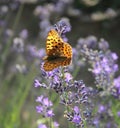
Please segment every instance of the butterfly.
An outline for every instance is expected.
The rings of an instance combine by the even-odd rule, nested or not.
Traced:
[[[42,59],[45,61],[43,65],[43,69],[46,71],[51,71],[56,68],[60,66],[66,66],[70,64],[71,63],[72,55],[72,48],[68,43],[64,42],[62,38],[60,36],[56,30],[52,29],[48,32],[48,35],[46,41],[46,53],[47,55]]]

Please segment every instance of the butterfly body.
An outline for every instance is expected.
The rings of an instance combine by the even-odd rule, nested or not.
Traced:
[[[46,55],[43,59],[45,62],[43,66],[44,70],[46,71],[50,71],[60,66],[66,66],[70,64],[71,63],[72,53],[72,48],[68,43],[64,42],[57,32],[56,30],[52,29],[48,34],[46,44],[46,51],[47,57]]]
[[[53,60],[64,59],[68,59],[66,57],[62,56],[46,56],[42,59],[45,60],[52,61]]]

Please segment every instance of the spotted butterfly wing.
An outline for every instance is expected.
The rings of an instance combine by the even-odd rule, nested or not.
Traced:
[[[50,71],[60,66],[66,66],[70,64],[72,56],[72,49],[70,45],[62,40],[62,39],[59,35],[56,30],[52,29],[48,34],[46,44],[46,54],[48,55],[43,58],[45,61],[45,62],[43,66],[44,70],[46,71]]]
[[[49,61],[48,60],[44,63],[43,67],[45,71],[51,71],[56,68],[60,66],[66,66],[70,64],[71,63],[71,59],[69,58],[61,58],[63,57],[57,59]]]
[[[60,39],[60,37],[56,30],[53,29],[49,31],[46,42],[46,52],[47,56],[45,57],[57,56],[59,56],[63,53],[61,53],[64,43],[62,39],[61,37]]]

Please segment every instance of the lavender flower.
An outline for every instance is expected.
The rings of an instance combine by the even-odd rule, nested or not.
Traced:
[[[102,51],[94,50],[91,48],[90,47],[89,43],[85,43],[89,40],[85,39],[80,41],[79,41],[77,46],[77,50],[79,48],[81,48],[80,53],[78,56],[82,56],[84,59],[82,61],[84,60],[84,64],[86,62],[91,65],[91,68],[87,69],[90,71],[94,74],[95,78],[95,83],[98,88],[102,88],[106,90],[107,91],[109,90],[110,91],[112,86],[111,87],[112,83],[112,79],[114,78],[115,74],[118,70],[118,65],[116,64],[117,58],[118,58],[116,54],[111,52],[111,51],[107,50],[109,51]],[[111,92],[106,92],[110,94],[111,94]],[[95,43],[96,47],[98,46]],[[102,42],[103,44],[103,39]]]
[[[109,46],[108,42],[103,39],[101,39],[98,45],[99,49],[103,50],[104,51],[108,50]]]
[[[54,127],[57,128],[59,127],[59,124],[56,122],[54,122]]]
[[[27,29],[23,29],[20,33],[19,36],[23,39],[27,39],[28,37],[28,30]]]
[[[103,105],[99,105],[98,112],[99,113],[104,113],[106,111],[106,107]]]
[[[38,128],[46,128],[48,127],[44,124],[40,124],[39,123]]]
[[[49,99],[42,96],[39,96],[36,100],[36,102],[39,102],[39,104],[40,105],[36,106],[36,110],[37,112],[45,117],[53,117],[54,115],[54,114],[51,108],[53,106],[52,102],[48,100]]]
[[[41,69],[42,71],[43,76],[46,80],[44,81],[46,81],[46,89],[54,89],[56,93],[58,93],[60,97],[60,103],[66,106],[73,105],[71,104],[76,104],[76,105],[80,104],[84,106],[84,108],[82,111],[81,109],[79,110],[79,107],[75,106],[72,110],[72,106],[68,109],[72,111],[66,111],[65,114],[65,118],[66,116],[68,120],[72,122],[77,126],[79,126],[78,125],[82,127],[83,125],[83,121],[87,119],[88,118],[89,120],[90,115],[88,116],[87,112],[89,108],[89,104],[88,95],[89,90],[82,81],[73,81],[72,75],[65,69],[67,68],[65,68],[61,70],[61,68],[59,68],[49,72],[45,72],[45,71]],[[38,82],[37,78],[34,86],[43,87],[42,85],[45,84],[45,83],[40,83],[40,81]],[[41,112],[41,107],[39,106],[38,105],[37,109],[40,114]],[[46,106],[47,106],[47,102],[46,101]],[[80,116],[80,115],[84,115],[85,116]],[[40,100],[41,102],[41,98],[40,96]],[[43,101],[42,99],[42,103],[44,103]],[[47,101],[48,99],[45,100]],[[64,74],[63,72],[64,70]],[[81,110],[81,114],[80,111]]]
[[[54,114],[52,109],[53,105],[53,103],[47,98],[49,97],[45,97],[42,95],[40,96],[38,96],[36,100],[37,103],[38,101],[39,105],[36,106],[36,110],[38,114],[43,115],[41,116],[47,119],[45,119],[47,122],[48,119],[46,118],[51,118],[56,114]],[[56,122],[51,122],[50,126],[51,125],[55,126],[54,127],[54,128],[58,128],[59,126],[59,124],[55,121]],[[48,127],[44,124],[39,123],[38,128],[46,128]]]
[[[65,35],[65,33],[70,31],[71,29],[71,27],[68,19],[66,18],[62,18],[58,23],[57,21],[57,25],[56,23],[54,27],[55,27],[55,28],[61,36],[64,41],[67,42],[68,40]]]
[[[120,98],[120,76],[118,76],[118,77],[114,79],[114,87],[112,87],[116,90],[114,90],[114,94],[112,94],[116,97]]]
[[[13,44],[13,49],[17,51],[18,52],[23,52],[24,50],[24,43],[22,39],[17,37],[15,39],[14,37]]]
[[[117,112],[118,117],[120,117],[120,111]]]
[[[74,113],[73,120],[72,121],[77,124],[80,124],[81,120],[81,118],[80,114],[81,116],[80,111],[78,107],[79,106],[74,106],[74,110],[73,108]]]

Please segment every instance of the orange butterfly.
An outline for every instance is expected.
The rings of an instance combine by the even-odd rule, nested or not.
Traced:
[[[56,68],[60,66],[66,66],[70,64],[71,63],[72,55],[72,48],[68,43],[64,42],[62,38],[61,38],[56,30],[53,29],[49,31],[46,42],[46,52],[47,56],[46,56],[42,59],[46,61],[45,62],[43,66],[43,69],[46,71],[51,71]]]

